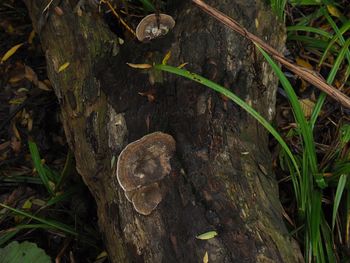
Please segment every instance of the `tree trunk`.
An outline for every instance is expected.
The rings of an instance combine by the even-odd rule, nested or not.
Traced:
[[[237,106],[218,94],[191,81],[169,74],[156,74],[128,67],[126,63],[159,63],[167,52],[171,50],[171,58],[167,63],[176,66],[187,62],[186,68],[220,83],[237,94],[271,121],[274,113],[276,85],[277,81],[270,68],[249,42],[205,14],[189,1],[176,1],[168,6],[167,13],[173,16],[176,21],[176,27],[163,38],[146,43],[128,39],[123,45],[118,45],[118,39],[108,28],[98,14],[96,7],[85,5],[82,13],[77,11],[76,1],[53,1],[47,13],[42,13],[46,4],[33,0],[25,0],[35,28],[39,34],[46,57],[48,73],[61,106],[64,126],[69,144],[75,155],[77,168],[96,200],[98,211],[100,229],[104,237],[111,262],[201,262],[207,251],[210,262],[302,262],[298,246],[289,236],[281,216],[282,210],[278,197],[278,191],[267,146],[267,133],[259,124]],[[115,160],[126,145],[154,131],[161,131],[173,136],[176,142],[176,152],[171,161],[171,173],[160,180],[163,191],[162,200],[150,215],[140,215],[127,199],[117,180]],[[221,10],[281,51],[284,43],[284,30],[261,0],[238,0],[234,1],[208,0],[207,3]],[[195,237],[209,231],[215,231],[219,234],[210,240],[200,240]],[[71,64],[60,73],[58,68],[66,62]],[[57,5],[64,13],[53,11]],[[152,94],[148,99],[138,93]]]

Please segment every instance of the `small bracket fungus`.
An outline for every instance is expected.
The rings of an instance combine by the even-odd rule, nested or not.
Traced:
[[[136,29],[136,36],[139,41],[144,42],[165,35],[175,26],[175,22],[173,18],[170,16],[166,14],[160,14],[159,13],[158,18],[156,14],[150,14],[142,19],[138,25]]]
[[[149,215],[157,206],[161,201],[163,197],[163,192],[160,186],[161,180],[170,173],[171,169],[170,159],[171,159],[175,151],[176,144],[172,136],[161,132],[155,132],[145,136],[138,140],[127,145],[126,147],[119,156],[117,164],[117,179],[120,186],[121,186],[125,193],[126,198],[132,203],[136,211],[144,215]]]

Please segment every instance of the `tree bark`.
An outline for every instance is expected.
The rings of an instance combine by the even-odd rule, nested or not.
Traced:
[[[100,230],[104,237],[111,262],[201,262],[208,251],[209,262],[302,262],[299,248],[289,236],[281,216],[282,212],[267,145],[267,133],[256,121],[227,99],[193,82],[173,75],[148,73],[128,67],[126,63],[159,63],[167,52],[171,50],[171,57],[168,63],[176,66],[187,61],[189,70],[205,76],[223,85],[237,94],[271,121],[274,114],[276,85],[277,81],[270,68],[249,42],[210,18],[189,1],[175,1],[168,5],[167,13],[176,19],[176,27],[163,38],[146,43],[130,40],[119,46],[116,36],[110,31],[93,6],[85,5],[82,13],[77,12],[75,1],[54,1],[46,14],[42,12],[45,6],[41,1],[25,0],[35,29],[39,33],[47,61],[48,74],[61,106],[64,126],[68,142],[75,155],[77,168],[95,198],[97,204]],[[172,135],[176,142],[176,155],[171,161],[172,172],[162,180],[167,193],[155,210],[148,216],[140,215],[126,198],[116,179],[115,160],[127,144],[155,131],[162,131]],[[230,1],[208,0],[207,3],[221,10],[281,51],[284,43],[284,30],[261,0],[242,0]],[[199,234],[214,230],[219,234],[210,240],[200,240],[196,238]],[[139,96],[140,92],[151,93],[155,100],[148,100],[146,96]],[[59,72],[60,66],[67,62],[71,64],[63,71]],[[64,13],[53,11],[57,5]]]

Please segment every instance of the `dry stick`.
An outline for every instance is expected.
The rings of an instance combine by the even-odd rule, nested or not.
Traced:
[[[255,35],[249,32],[237,22],[214,8],[206,4],[200,0],[191,0],[198,6],[207,13],[219,21],[240,34],[251,41],[260,46],[267,52],[276,60],[282,64],[287,68],[300,77],[318,88],[340,103],[345,107],[350,108],[350,98],[338,90],[334,87],[326,83],[322,77],[318,76],[317,72],[298,66],[288,60],[274,48]]]

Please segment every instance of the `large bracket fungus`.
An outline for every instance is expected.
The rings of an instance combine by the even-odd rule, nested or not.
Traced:
[[[138,25],[136,29],[136,36],[140,42],[148,41],[155,38],[166,35],[175,25],[175,20],[170,16],[166,14],[150,14],[142,19]]]
[[[119,156],[117,164],[117,179],[119,184],[123,189],[128,200],[133,203],[135,210],[141,214],[148,215],[153,211],[162,200],[163,196],[163,191],[161,185],[162,179],[170,173],[171,169],[170,160],[174,154],[176,147],[175,139],[170,135],[160,132],[155,132],[145,136],[138,140],[127,145],[126,147]]]

